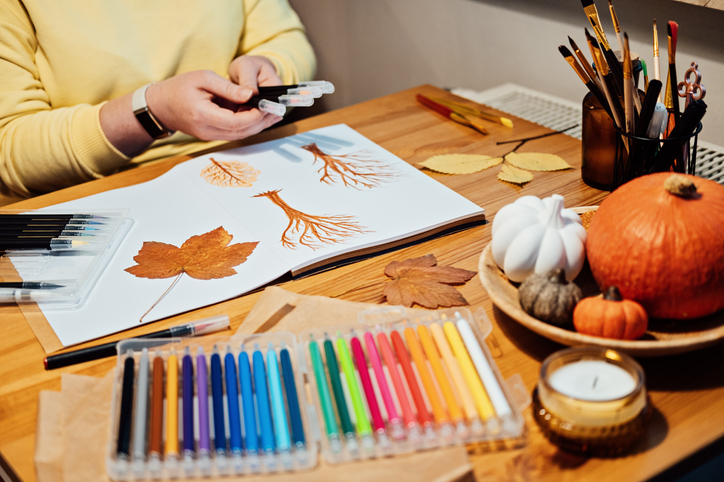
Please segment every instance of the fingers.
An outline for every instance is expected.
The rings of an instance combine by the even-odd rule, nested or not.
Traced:
[[[258,133],[280,121],[282,117],[277,116],[270,114],[264,114],[263,119],[257,123],[236,129],[223,129],[213,126],[207,126],[203,135],[201,136],[196,136],[204,140],[221,140],[230,141],[242,139],[249,137]]]

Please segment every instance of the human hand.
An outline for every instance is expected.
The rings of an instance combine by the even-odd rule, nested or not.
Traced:
[[[231,81],[258,94],[258,86],[268,86],[281,85],[282,81],[278,75],[272,62],[267,57],[249,55],[246,55],[235,58],[231,63],[229,67],[229,76]]]
[[[146,98],[149,108],[156,118],[167,128],[174,131],[178,130],[203,140],[238,140],[255,134],[281,120],[281,117],[261,112],[257,109],[238,109],[239,105],[245,103],[255,93],[255,89],[239,85],[226,79],[211,71],[193,71],[169,78],[151,85],[146,92]],[[265,68],[264,79],[268,76]]]

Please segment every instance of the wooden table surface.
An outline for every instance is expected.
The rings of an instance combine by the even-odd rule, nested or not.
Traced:
[[[524,447],[494,450],[484,445],[467,446],[476,478],[488,480],[645,480],[656,475],[699,450],[721,439],[724,433],[724,349],[714,346],[697,352],[665,358],[639,360],[646,373],[654,414],[646,437],[629,456],[613,459],[583,458],[560,452],[543,437],[532,417],[530,408],[525,409],[526,442]],[[498,167],[470,175],[450,176],[422,171],[485,208],[489,223],[284,284],[285,289],[302,294],[319,295],[355,301],[385,303],[382,293],[385,277],[382,269],[390,262],[434,253],[439,263],[476,271],[481,252],[491,239],[490,223],[499,209],[523,195],[549,196],[555,193],[563,195],[567,207],[599,204],[608,193],[588,187],[580,177],[580,142],[562,134],[528,142],[519,152],[545,152],[559,154],[576,169],[551,173],[534,173],[534,180],[521,188],[497,180]],[[514,129],[492,124],[488,137],[448,120],[415,102],[416,92],[453,98],[451,94],[431,86],[422,86],[276,128],[256,136],[253,140],[228,144],[225,148],[269,140],[343,122],[413,165],[440,153],[474,153],[495,156],[507,153],[515,144],[499,145],[495,142],[535,136],[550,130],[515,118]],[[106,359],[46,372],[42,362],[45,354],[17,306],[0,306],[0,454],[23,481],[35,481],[33,459],[38,395],[41,390],[59,390],[63,372],[103,377],[115,365],[115,359]],[[541,360],[562,347],[524,328],[494,307],[477,276],[460,288],[472,311],[484,307],[495,327],[487,342],[504,377],[520,374],[529,392],[536,386]],[[11,208],[37,208],[152,179],[187,158],[175,158],[15,204]],[[216,314],[227,313],[235,331],[259,297],[258,292],[102,339],[108,341],[127,337]]]

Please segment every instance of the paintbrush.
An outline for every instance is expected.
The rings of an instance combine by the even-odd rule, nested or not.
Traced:
[[[488,121],[498,123],[507,127],[513,128],[513,122],[509,118],[497,116],[468,106],[463,104],[435,97],[427,97],[437,103],[449,108],[458,114],[466,116],[478,117]]]
[[[420,94],[416,94],[416,99],[417,101],[440,114],[458,123],[472,128],[481,133],[487,135],[488,133],[487,129],[481,124],[481,120],[471,116],[462,115],[455,112],[451,109],[432,100]]]
[[[612,113],[605,95],[596,85],[576,59],[567,47],[561,44],[558,48],[560,52],[589,90],[595,97],[608,114],[612,119]]]
[[[660,70],[660,65],[659,46],[656,19],[653,19],[653,48],[654,70],[654,79],[661,81]],[[659,104],[661,102],[661,98],[660,93],[658,99]]]
[[[619,46],[619,48],[623,53],[624,45],[621,35],[621,30],[619,22],[613,5],[612,0],[608,0],[609,8],[614,28]]]
[[[680,116],[680,110],[678,98],[678,82],[677,80],[675,58],[678,35],[678,24],[673,21],[669,21],[667,25],[668,39],[669,78],[667,85],[668,85],[667,96],[671,94],[671,103],[673,110],[673,117],[674,123],[678,123]]]
[[[603,92],[603,88],[601,82],[592,67],[583,53],[579,48],[573,39],[569,36],[569,42],[574,52],[580,63],[586,71],[588,75],[597,87]]]
[[[615,90],[613,86],[613,81],[607,63],[603,57],[596,40],[585,28],[584,30],[591,53],[601,77],[603,90],[613,115],[613,119],[615,124],[619,129],[623,129],[623,112],[619,99],[615,94]]]
[[[581,0],[582,5],[587,16],[591,24],[601,49],[610,69],[616,90],[617,95],[623,95],[623,75],[621,67],[617,58],[611,49],[601,25],[596,7],[593,0]]]
[[[624,33],[623,68],[624,94],[625,129],[626,134],[634,135],[635,130],[635,108],[633,95],[636,95],[632,73],[632,69],[628,38],[627,33]]]

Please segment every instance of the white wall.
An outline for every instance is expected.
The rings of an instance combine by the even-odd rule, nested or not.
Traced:
[[[558,45],[567,45],[569,35],[589,57],[583,28],[592,29],[578,0],[289,0],[307,27],[309,37],[316,50],[319,63],[317,78],[332,81],[338,90],[330,96],[325,96],[319,109],[335,109],[426,83],[442,87],[459,87],[481,90],[510,82],[579,102],[587,90],[558,51]],[[615,0],[614,4],[622,27],[629,35],[631,46],[649,65],[649,76],[653,78],[652,53],[652,22],[655,17],[658,23],[663,83],[667,67],[666,24],[670,19],[679,23],[679,39],[677,51],[677,70],[680,81],[692,60],[697,61],[707,90],[706,101],[708,107],[701,139],[724,147],[724,12],[665,0]],[[617,46],[606,1],[598,0],[596,4],[610,43]]]

